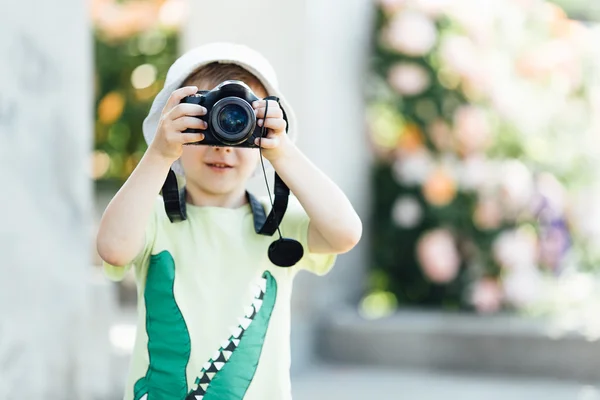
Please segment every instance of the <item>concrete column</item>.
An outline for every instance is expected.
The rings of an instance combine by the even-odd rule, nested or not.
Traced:
[[[88,20],[87,1],[67,0],[58,3],[39,0],[4,3],[0,17],[0,214],[0,399],[54,399],[58,400],[98,398],[98,383],[106,386],[91,360],[94,349],[89,332],[95,317],[89,314],[87,290],[89,286],[90,244],[91,188],[88,170],[93,135],[91,30]]]

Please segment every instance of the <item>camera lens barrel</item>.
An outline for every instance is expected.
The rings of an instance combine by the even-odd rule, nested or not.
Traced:
[[[217,139],[226,145],[235,145],[246,141],[252,134],[256,126],[256,117],[252,106],[246,101],[238,97],[226,97],[216,102],[211,112],[210,123]]]

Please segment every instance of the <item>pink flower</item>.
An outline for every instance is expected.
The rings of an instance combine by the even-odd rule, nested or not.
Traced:
[[[461,106],[456,112],[454,118],[454,132],[459,144],[460,149],[463,154],[470,154],[476,152],[480,152],[486,149],[489,145],[491,141],[491,129],[486,116],[483,110],[479,108],[471,106]]]
[[[499,310],[502,306],[503,294],[502,289],[496,280],[491,278],[484,278],[475,283],[471,296],[471,302],[479,313],[493,313]]]
[[[415,63],[398,63],[391,68],[388,75],[388,79],[392,87],[400,94],[404,96],[412,96],[420,94],[430,86],[430,77],[427,71],[419,65]]]
[[[423,56],[429,53],[434,46],[437,40],[437,31],[434,22],[424,14],[414,11],[405,11],[397,13],[390,22],[389,26],[384,30],[383,35],[384,42],[388,44],[393,49],[399,52],[415,57]]]
[[[417,256],[424,274],[430,281],[440,284],[448,283],[455,279],[458,273],[460,264],[460,258],[454,242],[453,237],[450,232],[444,229],[438,229],[425,233],[419,240],[417,246]]]
[[[475,224],[479,229],[486,230],[496,229],[500,226],[503,217],[501,209],[497,201],[491,198],[481,199],[477,205],[473,217]]]
[[[480,60],[477,54],[477,50],[474,44],[467,36],[447,35],[442,41],[440,47],[440,53],[442,65],[461,76],[472,75],[479,64]]]

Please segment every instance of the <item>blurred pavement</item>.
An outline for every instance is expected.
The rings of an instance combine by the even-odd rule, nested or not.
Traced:
[[[373,368],[324,365],[315,368],[310,372],[295,376],[292,383],[294,400],[398,400],[402,399],[433,400],[447,399],[474,400],[600,400],[600,390],[596,387],[574,383],[535,379],[522,379],[514,378],[452,374],[437,372],[383,370]]]

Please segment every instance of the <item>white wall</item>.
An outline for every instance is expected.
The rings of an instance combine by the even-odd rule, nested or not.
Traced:
[[[368,171],[370,156],[367,152],[363,116],[362,88],[366,63],[368,36],[370,32],[371,0],[304,0],[300,1],[258,0],[250,2],[224,0],[219,2],[189,1],[190,13],[185,31],[182,50],[213,41],[231,41],[251,46],[265,55],[277,71],[281,88],[297,114],[300,128],[299,147],[345,191],[368,227],[369,190]],[[324,313],[341,304],[356,301],[362,289],[363,276],[366,265],[366,242],[366,236],[362,243],[349,254],[341,256],[334,271],[323,279],[306,274],[300,275],[296,281],[294,293],[293,356],[295,368],[300,369],[310,361],[315,335],[315,324]]]
[[[89,218],[91,214],[91,187],[88,171],[92,137],[92,51],[87,2],[79,0],[66,0],[58,3],[42,0],[3,3],[0,19],[0,229],[0,399],[37,399],[60,400],[92,398],[100,393],[95,387],[108,384],[89,361],[101,347],[83,350],[95,336],[84,330],[96,328],[94,317],[89,314],[87,291],[90,260]]]

